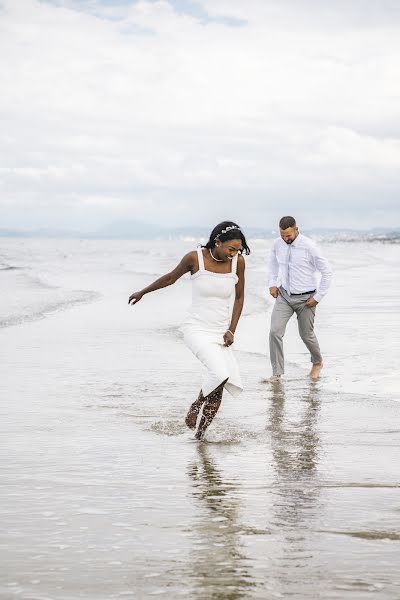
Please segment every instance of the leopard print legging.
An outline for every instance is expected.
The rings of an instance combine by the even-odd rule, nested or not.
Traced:
[[[221,403],[224,385],[227,381],[223,381],[218,387],[205,397],[201,390],[196,401],[192,403],[185,420],[188,427],[192,429],[195,429],[198,416],[203,405],[203,411],[199,426],[195,436],[198,439],[202,439],[206,430],[214,418],[217,413]]]

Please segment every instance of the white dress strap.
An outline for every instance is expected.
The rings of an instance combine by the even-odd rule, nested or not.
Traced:
[[[198,261],[199,267],[199,271],[203,271],[205,270],[204,265],[204,259],[201,245],[197,247]]]
[[[236,254],[232,260],[232,267],[231,271],[233,274],[237,274],[237,270],[238,254]]]

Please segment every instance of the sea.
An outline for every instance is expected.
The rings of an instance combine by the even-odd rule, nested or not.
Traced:
[[[246,259],[246,300],[234,346],[245,389],[237,399],[224,393],[222,407],[202,443],[184,425],[185,413],[201,387],[202,367],[184,344],[180,328],[191,299],[191,283],[188,274],[169,287],[145,296],[136,306],[128,306],[128,296],[175,267],[183,256],[204,239],[141,240],[0,238],[1,464],[0,600],[136,600],[156,597],[202,599],[399,600],[400,594],[399,558],[400,554],[400,242],[396,237],[342,239],[322,236],[317,240],[335,271],[329,293],[318,306],[315,326],[325,363],[318,381],[309,381],[310,358],[298,335],[296,317],[291,318],[285,337],[286,374],[281,384],[266,384],[263,380],[271,374],[268,351],[269,322],[274,300],[268,294],[268,259],[272,240],[250,239],[251,254]]]

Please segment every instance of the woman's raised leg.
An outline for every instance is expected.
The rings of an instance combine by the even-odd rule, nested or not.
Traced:
[[[194,401],[190,407],[185,419],[186,426],[191,429],[196,429],[197,418],[202,406],[205,401],[203,394],[201,389],[198,398]]]

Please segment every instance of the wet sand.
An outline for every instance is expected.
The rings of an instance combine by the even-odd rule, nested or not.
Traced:
[[[2,478],[1,599],[10,600],[142,599],[156,596],[207,599],[265,598],[334,599],[394,599],[400,597],[398,562],[400,547],[399,421],[400,403],[380,397],[341,392],[327,385],[328,375],[316,383],[308,381],[303,370],[292,365],[284,385],[266,386],[259,382],[266,371],[265,357],[247,352],[238,353],[247,391],[237,400],[225,396],[222,408],[205,442],[196,442],[182,421],[201,379],[198,366],[175,330],[163,326],[163,313],[150,317],[149,309],[160,301],[154,295],[147,309],[133,317],[135,326],[127,327],[127,312],[111,310],[109,296],[103,300],[13,328],[13,343],[3,355],[1,390]],[[10,334],[10,329],[1,331],[2,343]]]

